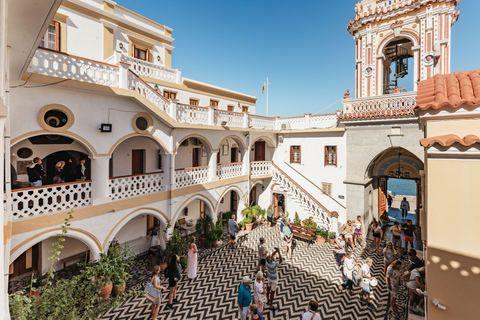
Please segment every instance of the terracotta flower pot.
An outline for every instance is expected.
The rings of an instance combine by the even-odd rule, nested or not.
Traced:
[[[245,229],[244,225],[243,227],[242,225],[241,230],[244,231]]]
[[[161,263],[159,265],[161,269],[162,274],[167,267],[167,263],[165,262]]]
[[[319,235],[315,236],[317,237],[317,243],[321,244],[325,244],[326,239],[323,237]]]
[[[205,235],[201,235],[200,238],[200,244],[201,246],[205,246],[205,241],[206,243],[207,237]]]
[[[100,293],[98,293],[98,297],[99,296],[105,299],[110,297],[111,291],[112,293],[113,285],[111,281],[104,286],[100,286]]]
[[[29,293],[29,297],[38,297],[40,292],[39,290],[31,290]]]
[[[115,284],[113,288],[113,293],[117,296],[122,295],[124,292],[126,288],[126,283],[124,280],[123,285],[123,287],[121,288],[117,287]]]
[[[335,243],[335,239],[330,238],[329,241],[330,244],[334,244]]]
[[[253,228],[253,224],[255,223],[247,223],[246,226],[246,231],[251,231]]]
[[[212,247],[216,247],[217,245],[217,240],[213,240],[215,241],[212,241]]]

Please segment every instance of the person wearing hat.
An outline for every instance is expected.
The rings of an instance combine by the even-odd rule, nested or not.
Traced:
[[[65,161],[60,161],[56,163],[55,168],[55,175],[53,178],[53,183],[55,184],[60,183],[64,183],[65,181],[65,172],[64,174]]]
[[[250,288],[250,284],[252,281],[248,276],[244,276],[242,283],[239,286],[238,291],[238,295],[237,300],[239,312],[239,318],[242,320],[246,320],[248,315],[249,307],[252,301],[252,296]]]
[[[257,266],[256,271],[257,274],[261,266],[262,269],[262,272],[265,272],[266,268],[266,259],[268,251],[266,249],[264,243],[265,245],[265,239],[266,238],[262,237],[260,238],[260,242],[258,246],[258,253],[259,257]]]

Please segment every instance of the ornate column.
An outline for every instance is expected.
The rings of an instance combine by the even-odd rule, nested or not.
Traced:
[[[109,194],[110,194],[109,185],[109,175],[110,157],[97,157],[91,160],[92,190],[92,204],[95,205],[102,204],[110,201]]]
[[[217,175],[217,155],[219,151],[219,150],[215,151],[210,152],[209,159],[209,181],[215,181],[219,180],[218,176]]]

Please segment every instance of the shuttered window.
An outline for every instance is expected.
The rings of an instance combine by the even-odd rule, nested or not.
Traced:
[[[325,162],[324,160],[325,166],[329,165],[333,165],[336,166],[337,164],[337,147],[335,146],[325,146]]]
[[[210,99],[210,106],[216,107],[214,108],[217,109],[218,109],[219,103],[219,101],[217,100]]]
[[[40,47],[58,51],[60,51],[60,24],[59,22],[55,22],[49,26],[40,44]]]
[[[301,147],[299,146],[291,146],[290,149],[290,163],[301,163]]]
[[[228,105],[227,108],[228,111],[233,112],[234,110],[234,106],[232,105]]]
[[[177,93],[175,92],[164,90],[164,93],[163,94],[166,99],[176,100]]]
[[[199,106],[199,101],[198,99],[194,99],[190,98],[189,104],[193,106]]]
[[[323,194],[328,194],[326,195],[332,196],[332,184],[330,183],[323,183],[322,181],[321,185],[321,189]]]

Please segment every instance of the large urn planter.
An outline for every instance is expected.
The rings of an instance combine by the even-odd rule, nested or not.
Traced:
[[[212,242],[212,247],[216,247],[217,246],[217,242],[219,241],[215,240],[213,241]]]
[[[325,238],[319,235],[316,236],[317,239],[317,243],[321,244],[325,244],[326,240]]]
[[[165,262],[163,262],[159,264],[160,268],[161,268],[161,272],[163,273],[167,267],[167,263]]]
[[[252,231],[254,223],[248,223],[244,226],[246,226],[246,231]]]
[[[201,235],[199,241],[200,241],[200,245],[203,246],[205,246],[205,241],[206,243],[207,237],[205,235]]]
[[[124,280],[123,285],[123,287],[117,287],[115,284],[113,288],[113,293],[117,296],[122,295],[125,291],[126,287],[126,283]]]
[[[334,244],[335,243],[335,239],[331,238],[329,238],[329,242],[330,244]]]
[[[113,285],[111,281],[104,286],[100,286],[100,293],[97,293],[100,297],[105,299],[109,298],[113,288]]]

